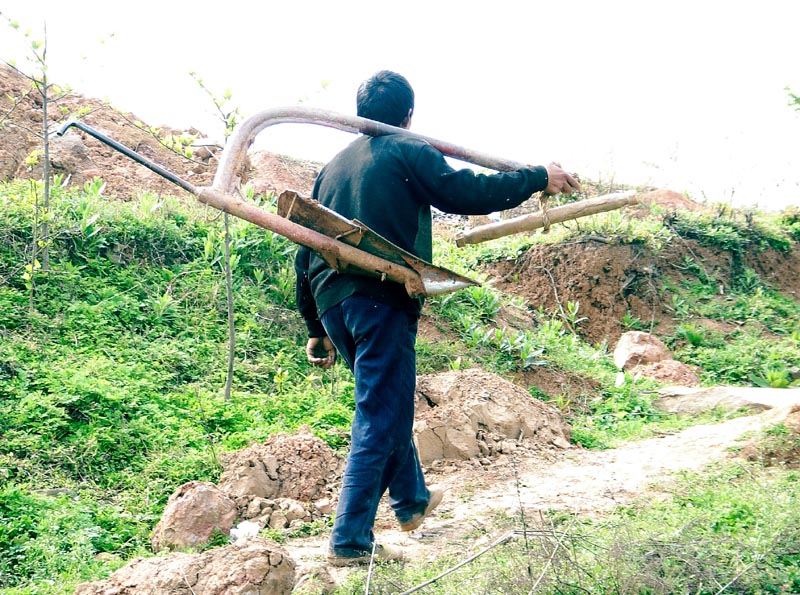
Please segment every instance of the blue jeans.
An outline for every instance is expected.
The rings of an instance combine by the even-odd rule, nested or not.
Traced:
[[[379,501],[385,491],[389,490],[389,503],[400,523],[406,522],[415,514],[424,511],[430,497],[412,438],[416,376],[416,352],[417,317],[363,296],[354,295],[323,314],[322,321],[328,335],[355,375],[355,412],[351,430],[351,446],[346,466],[330,543],[330,550],[337,556],[358,556],[371,551],[374,538],[373,527]]]

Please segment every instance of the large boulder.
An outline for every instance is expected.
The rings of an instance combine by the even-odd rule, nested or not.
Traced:
[[[666,345],[652,334],[640,331],[630,331],[623,334],[618,341],[613,354],[614,362],[620,370],[654,379],[665,384],[685,386],[695,386],[700,383],[700,379],[696,372],[689,366],[674,359]]]
[[[638,366],[654,363],[673,358],[667,346],[652,334],[640,331],[630,331],[623,334],[618,341],[613,354],[615,365],[621,370],[630,370]]]
[[[160,594],[181,595],[286,595],[292,592],[295,578],[295,563],[283,548],[273,542],[259,538],[252,538],[197,554],[173,553],[165,557],[138,558],[117,571],[105,580],[77,585],[74,595],[149,595]]]
[[[213,483],[192,481],[183,485],[170,497],[160,520],[154,529],[151,538],[151,544],[154,551],[200,546],[208,542],[215,533],[229,534],[237,515],[237,504]]]

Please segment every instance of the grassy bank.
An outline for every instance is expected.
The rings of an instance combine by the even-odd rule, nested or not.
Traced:
[[[223,268],[223,227],[218,213],[147,194],[129,202],[106,202],[95,183],[78,192],[56,187],[49,214],[39,208],[41,188],[26,181],[0,185],[0,589],[6,593],[70,593],[78,582],[101,578],[136,556],[149,555],[149,535],[171,493],[186,480],[217,480],[220,454],[305,424],[334,447],[346,446],[352,407],[352,378],[340,363],[328,373],[309,367],[302,355],[306,332],[294,308],[293,243],[242,221],[232,221],[231,240],[236,338],[233,390],[229,401],[223,395],[227,365],[227,308]],[[581,396],[581,407],[564,407],[582,445],[607,447],[621,438],[645,435],[649,429],[688,423],[656,412],[651,403],[652,382],[631,378],[620,387],[606,347],[586,344],[565,319],[531,311],[537,322],[534,330],[498,328],[494,317],[504,303],[528,307],[493,289],[479,288],[428,301],[428,310],[454,330],[444,341],[420,341],[420,371],[430,372],[475,365],[509,375],[528,366],[552,366],[593,380],[594,392]],[[701,367],[708,381],[750,383],[753,376],[740,370],[764,370],[764,382],[792,382],[791,370],[800,366],[799,303],[760,284],[749,284],[735,298],[736,315],[780,333],[767,338],[754,330],[733,342],[708,336],[682,342],[678,356]],[[526,246],[517,239],[456,252],[445,242],[437,246],[439,262],[460,270],[475,271],[486,259],[515,257]],[[610,216],[596,219],[594,233],[666,239],[657,219],[635,228]],[[674,288],[686,305],[686,325],[700,308],[713,307],[702,285]],[[50,230],[50,269],[41,268],[42,241],[35,224],[47,216]],[[796,222],[785,221],[762,236],[796,241]],[[644,507],[620,512],[618,519],[661,516],[668,512]],[[709,222],[687,222],[681,234],[699,233]],[[674,507],[675,528],[694,521]],[[560,395],[540,394],[532,387],[532,395],[559,404]],[[723,237],[731,250],[737,237],[732,231]],[[710,514],[725,514],[705,499]],[[796,491],[787,490],[788,505],[796,502]],[[255,198],[264,208],[273,208],[269,199]],[[453,352],[470,354],[461,360],[451,357]],[[775,485],[788,487],[788,474]]]

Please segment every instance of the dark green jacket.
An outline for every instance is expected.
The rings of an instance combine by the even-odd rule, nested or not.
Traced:
[[[442,154],[425,141],[399,134],[375,137],[362,135],[331,160],[321,171],[315,183],[312,198],[349,219],[357,219],[399,247],[428,261],[432,259],[432,225],[431,206],[448,213],[468,215],[486,214],[518,206],[534,193],[546,188],[548,181],[546,168],[538,166],[512,172],[484,175],[467,168],[456,170],[449,165]],[[297,305],[308,326],[310,336],[325,335],[318,319],[325,311],[355,293],[370,296],[390,305],[419,311],[421,304],[408,296],[403,286],[397,283],[355,274],[340,274],[329,267],[319,256],[302,247],[295,262],[298,277]]]

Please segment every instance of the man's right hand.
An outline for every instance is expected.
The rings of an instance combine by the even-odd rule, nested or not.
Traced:
[[[548,184],[544,192],[551,195],[562,193],[573,193],[581,190],[581,186],[579,180],[575,174],[571,174],[562,169],[559,163],[551,163],[546,166],[548,177]]]
[[[326,369],[330,368],[334,365],[336,358],[336,350],[332,342],[328,336],[322,337],[312,337],[308,339],[306,347],[306,352],[309,363],[315,366]]]

